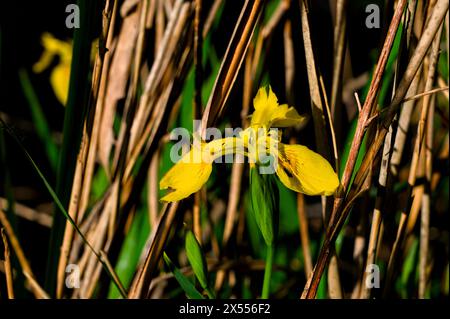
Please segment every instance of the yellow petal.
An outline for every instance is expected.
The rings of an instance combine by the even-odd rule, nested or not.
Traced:
[[[43,33],[41,40],[44,50],[39,60],[33,66],[33,70],[36,74],[42,72],[50,66],[55,56],[57,56],[59,60],[58,65],[56,65],[51,74],[50,81],[54,92],[58,100],[65,106],[66,103],[69,85],[72,51],[72,43],[62,41],[54,37],[49,33]]]
[[[60,103],[65,106],[67,99],[69,87],[70,71],[71,67],[70,64],[62,63],[54,68],[51,74],[50,78],[50,82],[56,96]]]
[[[292,107],[288,107],[288,105],[284,104],[279,106],[272,116],[272,121],[270,126],[275,127],[289,127],[297,125],[302,124],[302,125],[306,123],[306,117],[300,116],[296,110]]]
[[[44,48],[44,50],[40,58],[33,66],[33,72],[38,73],[43,71],[50,66],[53,59],[56,55],[60,58],[60,63],[68,63],[70,66],[72,54],[72,44],[69,42],[65,42],[58,39],[54,37],[49,33],[44,33],[41,38],[41,43]]]
[[[296,110],[292,107],[288,107],[286,104],[278,105],[278,100],[276,96],[273,92],[270,86],[268,93],[265,87],[259,89],[253,101],[255,110],[252,116],[251,122],[251,126],[265,127],[267,128],[272,127],[288,127],[304,123],[306,119],[298,114]]]
[[[287,145],[280,143],[278,151],[278,163],[276,172],[282,183],[287,187],[295,191],[310,195],[324,195],[328,196],[333,194],[339,185],[339,180],[332,167],[326,159],[302,145]]]
[[[211,161],[205,161],[201,159],[201,153],[193,147],[189,152],[182,157],[166,174],[160,181],[160,189],[171,189],[172,191],[165,195],[160,201],[171,202],[178,201],[185,198],[201,189],[201,188],[207,181],[211,173],[212,169]]]
[[[33,64],[32,69],[34,73],[40,73],[42,72],[49,67],[55,55],[55,53],[47,50],[44,50],[40,58],[37,62]]]
[[[43,46],[46,51],[59,55],[60,59],[64,62],[71,61],[72,51],[72,46],[71,42],[66,42],[58,39],[54,37],[49,33],[44,33],[42,36],[41,41]]]

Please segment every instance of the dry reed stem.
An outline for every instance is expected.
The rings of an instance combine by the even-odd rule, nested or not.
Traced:
[[[3,242],[4,248],[4,257],[5,259],[4,264],[6,281],[7,289],[7,293],[8,299],[14,299],[13,277],[11,265],[10,254],[9,246],[8,242],[4,228],[1,228],[1,234]]]
[[[392,179],[390,179],[388,185],[389,167],[397,167],[399,163],[403,149],[411,115],[411,111],[414,103],[405,103],[401,111],[400,116],[399,124],[395,123],[396,132],[394,134],[394,123],[389,126],[389,130],[385,138],[378,181],[377,194],[375,201],[375,206],[373,212],[372,221],[367,250],[367,257],[360,285],[361,288],[359,297],[363,299],[370,299],[371,289],[366,283],[367,277],[369,273],[367,271],[368,267],[376,262],[377,244],[381,240],[382,234],[381,228],[382,222],[382,214],[386,208],[385,206],[389,199],[387,197],[392,188]],[[416,1],[411,1],[407,6],[403,20],[403,24],[406,25],[406,30],[402,35],[402,39],[408,52],[412,52],[411,39],[412,29],[415,21]],[[417,73],[408,91],[416,93],[419,79],[419,72]],[[393,94],[394,95],[400,63],[397,59],[397,64],[394,83]],[[392,163],[392,157],[396,157]],[[395,141],[392,140],[394,135]]]
[[[194,57],[193,61],[195,74],[194,85],[194,90],[193,117],[194,121],[200,119],[202,110],[202,98],[201,94],[203,82],[202,52],[203,41],[203,36],[201,32],[203,25],[203,19],[201,18],[202,8],[202,0],[195,0],[194,32]],[[201,245],[203,243],[201,221],[201,207],[202,203],[200,193],[198,192],[194,195],[193,216],[193,228],[194,234]]]
[[[422,199],[421,218],[420,236],[419,259],[419,289],[418,296],[421,300],[425,298],[428,279],[427,268],[429,247],[430,229],[431,191],[432,161],[434,117],[434,100],[430,102],[431,104],[429,110],[425,139],[425,159],[423,163],[424,167],[426,183],[424,195]]]
[[[136,140],[141,134],[144,128],[146,122],[153,109],[153,105],[150,103],[155,93],[155,86],[159,84],[164,73],[168,67],[171,57],[173,54],[175,45],[179,40],[180,32],[175,33],[175,29],[178,23],[178,29],[180,29],[180,14],[182,6],[182,0],[177,0],[169,18],[167,26],[165,29],[163,39],[156,41],[156,45],[157,51],[149,74],[145,82],[144,89],[137,108],[133,124],[130,131],[130,147],[136,146]],[[160,12],[157,16],[161,16]]]
[[[411,115],[415,104],[415,100],[405,101],[400,112],[400,116],[398,122],[398,126],[396,134],[390,162],[390,172],[395,178],[398,174],[398,170],[403,153],[404,147],[406,143],[406,139],[410,124]],[[421,71],[419,70],[412,82],[407,94],[413,95],[417,92],[420,79]]]
[[[286,19],[283,30],[284,51],[285,71],[285,90],[287,98],[289,105],[293,105],[294,99],[294,94],[293,90],[294,86],[295,68],[295,62],[294,43],[292,33],[292,23],[290,19]]]
[[[98,154],[100,162],[109,176],[111,175],[110,160],[110,153],[114,142],[113,123],[118,101],[126,96],[126,88],[130,72],[133,54],[138,34],[139,11],[135,10],[125,17],[123,19],[121,30],[117,39],[117,45],[112,55],[108,74],[106,91],[104,97],[104,102],[99,134],[102,138],[98,144]]]
[[[148,204],[149,222],[152,230],[156,227],[157,223],[159,206],[158,201],[158,183],[159,177],[158,179],[159,159],[160,153],[159,148],[153,156],[150,166],[148,177],[148,189],[147,198]]]
[[[306,213],[304,198],[303,194],[299,193],[297,196],[297,210],[299,221],[300,235],[302,250],[304,259],[305,267],[304,265],[305,278],[308,279],[312,273],[313,267],[312,258],[310,248],[310,244],[308,226],[308,219]]]
[[[444,0],[438,0],[435,6],[430,19],[409,62],[403,77],[401,80],[392,102],[388,109],[388,113],[383,122],[381,129],[374,142],[370,144],[369,148],[355,177],[354,184],[361,185],[366,178],[372,164],[372,160],[375,156],[380,148],[387,132],[388,128],[399,108],[413,79],[441,24],[448,9],[448,3]],[[313,289],[309,289],[309,283],[305,286],[306,294],[311,298],[315,295],[318,284],[318,280],[321,276],[323,269],[327,262],[331,247],[330,244],[335,239],[331,237],[331,241],[326,241],[323,246],[320,255],[319,262],[316,266],[316,277],[313,281]],[[337,230],[342,226],[342,221],[331,226],[332,234],[337,234]],[[344,218],[339,219],[344,221]]]
[[[301,18],[302,31],[306,62],[310,96],[311,96],[311,108],[314,125],[315,136],[318,152],[327,159],[329,159],[329,146],[326,141],[328,141],[324,109],[325,109],[320,87],[319,76],[320,72],[316,66],[315,57],[310,31],[310,26],[307,6],[305,0],[300,0]]]
[[[30,265],[25,255],[18,239],[14,232],[13,228],[7,218],[2,207],[0,210],[0,222],[3,226],[4,231],[7,235],[10,243],[16,255],[23,272],[28,274],[29,278],[31,278],[30,283],[32,281],[37,282],[34,275]],[[32,285],[32,291],[36,298],[38,298],[41,296],[41,292],[36,286]]]
[[[342,208],[346,191],[350,185],[350,181],[356,161],[360,146],[362,141],[369,116],[371,115],[376,96],[379,90],[381,80],[395,36],[402,15],[407,2],[406,0],[400,0],[397,5],[394,15],[391,22],[387,36],[376,67],[365,103],[359,115],[358,122],[354,137],[352,143],[348,159],[346,163],[341,182],[341,188],[335,198],[332,212],[330,218],[330,222],[325,241],[322,248],[310,282],[308,281],[305,287],[302,297],[309,299],[314,298],[320,281],[321,276],[328,261],[331,256],[331,249],[332,251],[330,236],[332,229],[335,225],[339,212]]]
[[[93,74],[92,89],[89,101],[89,113],[84,124],[80,150],[78,156],[69,204],[68,212],[71,217],[76,223],[80,221],[86,208],[89,194],[93,170],[93,163],[95,151],[97,143],[96,135],[99,118],[96,106],[98,96],[102,94],[102,80],[104,77],[103,64],[106,53],[103,41],[107,39],[111,33],[111,17],[117,7],[117,0],[111,5],[110,1],[107,1],[103,14],[103,28],[98,50],[97,51]],[[65,270],[69,257],[74,234],[74,227],[67,221],[65,225],[65,230],[58,263],[57,278],[56,297],[61,299],[63,292],[63,286],[65,275]]]
[[[29,273],[25,270],[23,270],[23,273],[31,287],[31,289],[34,293],[36,298],[39,299],[50,299],[50,297],[47,292],[44,291],[44,290],[38,283],[33,275]]]
[[[206,128],[212,125],[220,117],[224,110],[226,101],[235,81],[249,45],[260,14],[263,8],[264,1],[256,0],[253,1],[247,0],[244,4],[237,22],[217,76],[207,105],[203,113],[202,122],[202,136],[204,139],[206,132]]]
[[[51,227],[52,223],[52,217],[50,214],[43,211],[36,210],[17,202],[14,202],[14,211],[16,215],[29,221],[34,222],[42,226],[47,227]],[[8,204],[8,200],[0,197],[0,207],[6,208]]]
[[[201,89],[203,82],[202,52],[203,42],[203,35],[200,33],[203,28],[203,19],[201,18],[202,8],[202,0],[195,0],[195,6],[194,29],[194,58],[195,80],[194,100],[193,115],[193,119],[199,119],[201,115],[202,109]]]
[[[330,161],[330,146],[328,143],[328,134],[325,117],[325,103],[326,93],[322,93],[320,82],[320,71],[317,66],[311,36],[308,12],[306,1],[300,0],[300,8],[302,32],[303,36],[303,41],[305,52],[306,64],[310,95],[311,97],[311,108],[314,126],[315,137],[318,153]],[[333,295],[332,298],[341,298],[341,291],[339,275],[336,259],[334,260],[329,271],[330,278],[328,278],[329,292]],[[326,198],[322,195],[322,212],[324,219],[325,226],[328,218],[327,213]]]
[[[420,119],[418,125],[413,154],[412,156],[410,170],[408,180],[408,193],[409,195],[416,183],[417,173],[419,162],[420,154],[425,154],[422,149],[425,145],[425,142],[423,138],[425,134],[425,127],[430,106],[430,95],[426,95],[423,102]],[[394,269],[396,265],[396,260],[399,250],[402,246],[408,215],[409,207],[411,200],[408,198],[406,207],[403,209],[396,237],[389,259],[387,271],[387,282],[390,283],[390,279],[393,275]],[[436,68],[436,64],[438,60],[440,40],[440,36],[442,31],[442,27],[437,30],[437,32],[431,48],[427,76],[425,84],[425,91],[429,91],[434,83]],[[387,294],[389,290],[389,285],[387,285],[383,294]]]
[[[128,298],[133,299],[139,298],[141,297],[148,298],[150,291],[150,286],[154,272],[160,259],[163,249],[167,241],[171,227],[175,219],[175,214],[178,207],[178,202],[169,204],[165,204],[162,209],[160,220],[144,263],[136,275],[136,279],[129,291]]]
[[[346,37],[347,21],[346,14],[347,0],[337,0],[336,3],[336,14],[334,28],[334,49],[333,72],[331,95],[331,118],[334,119],[340,104],[340,97],[342,90],[343,69],[345,60],[345,53],[347,46]]]

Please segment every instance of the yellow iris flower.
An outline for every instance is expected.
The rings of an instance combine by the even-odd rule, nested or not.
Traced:
[[[167,172],[160,182],[160,189],[170,189],[171,191],[160,200],[167,202],[178,201],[196,192],[207,182],[212,170],[212,162],[219,156],[235,153],[247,156],[254,164],[259,157],[255,156],[255,152],[264,152],[269,155],[277,158],[276,173],[282,183],[290,189],[309,195],[332,195],[339,185],[339,179],[328,161],[321,156],[302,145],[289,145],[281,143],[278,138],[272,136],[271,127],[288,127],[304,123],[305,118],[299,115],[295,109],[285,104],[279,106],[277,98],[269,86],[268,93],[266,88],[260,88],[253,102],[255,110],[251,119],[250,127],[242,132],[239,137],[229,137],[213,141],[209,143],[200,143],[199,147],[194,147],[176,164]],[[258,130],[263,130],[262,136],[254,134]]]
[[[50,66],[55,56],[59,58],[59,62],[53,69],[50,76],[50,82],[56,97],[60,102],[61,104],[66,105],[69,87],[70,72],[72,56],[72,46],[71,42],[65,42],[55,38],[49,33],[45,33],[42,35],[41,42],[44,50],[38,62],[33,65],[33,72],[37,73],[41,73]]]

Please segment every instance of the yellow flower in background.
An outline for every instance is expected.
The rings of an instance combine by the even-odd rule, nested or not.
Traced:
[[[276,136],[274,130],[270,127],[288,127],[305,123],[305,118],[299,115],[295,109],[286,105],[279,105],[277,98],[269,86],[269,92],[264,88],[260,88],[254,100],[255,111],[252,116],[250,127],[243,131],[239,137],[229,137],[212,141],[208,143],[202,143],[200,148],[193,147],[187,154],[166,173],[160,183],[160,189],[169,189],[173,190],[160,200],[168,202],[177,201],[187,197],[201,188],[207,181],[211,173],[213,160],[218,157],[232,153],[248,156],[252,165],[260,159],[259,155],[271,156],[277,159],[277,163],[274,167],[277,175],[281,182],[289,189],[309,195],[323,195],[328,196],[333,194],[339,185],[339,179],[332,167],[326,159],[302,145],[288,145],[280,142],[281,136]],[[197,160],[193,159],[194,155],[197,155]],[[259,134],[262,129],[263,134]]]
[[[66,105],[69,87],[70,72],[72,56],[72,43],[59,40],[54,37],[49,33],[45,33],[42,35],[41,42],[44,50],[38,62],[33,65],[33,71],[36,73],[41,73],[50,66],[54,58],[56,57],[60,60],[53,69],[50,76],[50,82],[56,97],[60,102],[61,104]]]

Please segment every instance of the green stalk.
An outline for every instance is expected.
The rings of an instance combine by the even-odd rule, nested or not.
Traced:
[[[37,95],[26,70],[21,68],[18,73],[21,86],[26,99],[30,108],[32,118],[35,125],[36,131],[38,135],[46,150],[46,154],[49,161],[53,170],[56,171],[58,158],[58,148],[56,144],[53,140],[51,135],[51,131]]]
[[[266,261],[265,268],[263,286],[261,298],[263,299],[267,299],[269,298],[270,286],[273,262],[274,252],[274,245],[267,245]]]
[[[89,0],[78,0],[77,3],[80,9],[80,28],[75,29],[74,34],[73,49],[71,69],[68,100],[65,111],[63,133],[63,142],[59,157],[56,191],[56,195],[61,201],[62,207],[67,208],[69,204],[76,163],[82,135],[83,126],[87,115],[89,95],[91,90],[90,81],[90,67],[91,45],[93,37],[95,16],[98,2]],[[46,270],[45,290],[51,295],[54,295],[56,286],[56,277],[61,244],[63,239],[66,220],[63,215],[55,212],[51,233],[49,247],[49,252]]]

